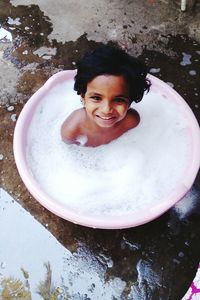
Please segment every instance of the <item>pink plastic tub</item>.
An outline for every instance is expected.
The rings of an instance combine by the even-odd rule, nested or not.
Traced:
[[[147,209],[145,209],[139,213],[130,212],[124,215],[112,216],[108,218],[87,215],[77,213],[75,209],[69,209],[69,207],[55,199],[52,199],[34,178],[32,175],[27,163],[26,158],[27,133],[34,113],[38,105],[53,87],[60,83],[73,80],[76,71],[62,71],[52,76],[29,100],[24,107],[18,119],[14,134],[14,154],[17,167],[20,175],[27,188],[36,200],[40,202],[42,205],[55,214],[74,223],[90,227],[97,228],[112,229],[134,227],[148,222],[158,217],[170,208],[188,192],[192,185],[199,169],[200,161],[200,133],[198,124],[190,108],[180,95],[165,83],[151,75],[149,77],[152,83],[152,90],[159,92],[168,96],[172,100],[177,102],[186,117],[188,118],[190,126],[190,143],[191,147],[190,156],[187,163],[187,167],[180,182],[175,188],[175,192],[174,192],[162,199],[156,204]]]

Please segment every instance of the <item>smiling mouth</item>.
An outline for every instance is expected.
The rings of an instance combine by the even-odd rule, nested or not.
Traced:
[[[107,116],[109,117],[101,116],[97,115],[97,117],[105,121],[107,121],[115,119],[115,117],[113,116]]]
[[[114,116],[102,116],[96,115],[96,116],[99,120],[99,124],[101,124],[101,126],[105,127],[109,126],[109,127],[114,125],[116,121],[116,117]]]

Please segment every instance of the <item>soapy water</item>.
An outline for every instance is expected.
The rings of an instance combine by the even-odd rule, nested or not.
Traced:
[[[29,166],[33,176],[40,186],[52,199],[65,205],[80,214],[114,216],[144,210],[159,202],[168,195],[174,192],[180,182],[187,167],[190,150],[189,122],[178,104],[160,93],[150,91],[141,102],[133,105],[140,115],[141,121],[137,127],[130,130],[117,139],[108,144],[97,147],[86,147],[65,144],[61,139],[60,131],[61,125],[67,116],[74,110],[81,107],[80,99],[73,90],[73,81],[69,82],[59,83],[50,90],[39,104],[33,116],[28,132],[26,155]],[[87,137],[81,137],[82,145]]]
[[[190,216],[195,209],[196,211],[199,204],[199,191],[193,187],[178,203],[174,206],[173,211],[175,211],[178,216],[180,220],[183,220]],[[199,212],[199,209],[198,210]]]

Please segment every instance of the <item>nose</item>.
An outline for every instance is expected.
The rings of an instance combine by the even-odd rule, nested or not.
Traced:
[[[112,112],[112,104],[108,101],[102,101],[101,110],[104,114],[107,114]]]

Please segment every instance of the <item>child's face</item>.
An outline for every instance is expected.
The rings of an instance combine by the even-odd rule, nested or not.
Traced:
[[[130,105],[129,102],[129,89],[125,80],[123,76],[109,75],[100,75],[96,77],[88,83],[87,88],[85,95],[82,95],[84,103],[85,109],[90,120],[100,127],[108,128],[114,126],[125,117]]]

